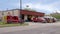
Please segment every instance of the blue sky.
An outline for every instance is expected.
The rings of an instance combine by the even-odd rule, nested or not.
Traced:
[[[22,0],[22,8],[26,8],[26,5],[29,5],[29,8],[33,9],[39,12],[43,12],[47,14],[54,12],[56,12],[56,11],[60,13],[60,0]],[[0,0],[0,10],[6,10],[7,8],[10,9],[20,8],[20,0]]]
[[[29,8],[36,10],[39,12],[43,12],[47,14],[51,13],[56,12],[56,11],[60,13],[60,0],[22,0],[22,4],[23,6],[21,7],[26,8],[26,5],[29,5]]]
[[[20,8],[20,0],[0,0],[0,10],[6,10],[7,8],[10,9]]]

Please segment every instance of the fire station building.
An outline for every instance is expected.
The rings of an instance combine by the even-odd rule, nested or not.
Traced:
[[[37,17],[42,17],[46,14],[45,13],[33,11],[25,10],[20,10],[20,15],[22,19],[26,20],[31,21],[32,18]]]
[[[12,9],[12,10],[0,11],[0,16],[1,14],[0,18],[8,15],[14,16],[18,16],[18,17],[23,19],[26,20],[30,21],[32,18],[37,17],[42,17],[46,14],[45,13],[33,11],[28,10],[24,10],[16,9]],[[3,20],[5,18],[0,19]]]

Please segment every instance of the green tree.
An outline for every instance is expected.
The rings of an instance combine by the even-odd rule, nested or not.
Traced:
[[[56,17],[54,18],[60,19],[60,14],[51,14],[51,16]]]

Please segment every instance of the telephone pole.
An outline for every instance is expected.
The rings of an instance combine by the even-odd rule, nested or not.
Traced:
[[[20,0],[20,9],[22,9],[22,0]]]

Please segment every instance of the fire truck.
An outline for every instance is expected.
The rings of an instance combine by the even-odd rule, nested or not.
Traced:
[[[23,23],[25,21],[17,16],[7,16],[7,22],[8,24],[13,23]]]

